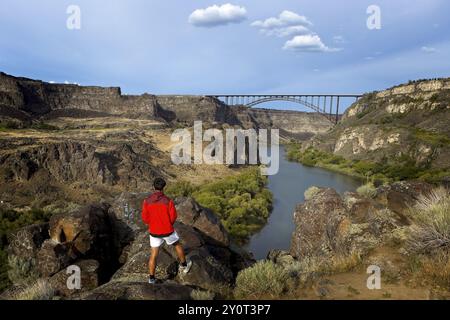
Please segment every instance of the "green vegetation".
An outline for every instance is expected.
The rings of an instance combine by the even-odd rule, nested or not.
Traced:
[[[7,239],[8,234],[20,228],[33,224],[47,222],[50,218],[52,214],[42,210],[33,209],[23,212],[19,212],[12,210],[0,210],[0,292],[7,288],[10,284],[8,276],[8,259],[5,251],[8,244]],[[15,263],[10,260],[11,265]],[[15,274],[15,270],[13,270],[13,274]]]
[[[167,189],[166,193],[172,197],[187,196],[192,196],[199,204],[212,210],[220,217],[225,227],[231,235],[239,242],[243,242],[265,225],[270,214],[272,203],[272,195],[266,187],[267,178],[261,175],[259,168],[251,168],[238,175],[227,177],[215,182],[199,186],[195,186],[185,181],[177,183]]]
[[[301,145],[296,143],[287,144],[287,155],[289,160],[293,161],[297,161],[307,166],[314,166],[345,174],[366,180],[367,183],[371,182],[376,187],[389,182],[407,180],[417,179],[433,183],[437,183],[445,177],[450,175],[450,170],[446,169],[432,169],[426,166],[417,166],[415,160],[406,155],[399,156],[394,158],[384,158],[379,162],[375,162],[364,160],[348,160],[343,157],[315,149],[310,147],[302,152]],[[436,143],[447,143],[446,140],[435,135],[425,134],[422,132],[422,137],[428,139],[432,136]]]

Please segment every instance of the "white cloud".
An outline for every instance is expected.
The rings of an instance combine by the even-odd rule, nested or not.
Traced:
[[[285,10],[277,17],[272,17],[265,20],[257,20],[250,25],[263,29],[274,29],[292,26],[302,26],[307,27],[312,26],[312,23],[304,16],[299,15],[291,11]]]
[[[291,26],[283,28],[267,29],[261,29],[261,32],[266,35],[270,36],[285,37],[290,37],[296,35],[300,35],[311,34],[310,30],[304,26],[298,25],[300,26]]]
[[[283,49],[304,52],[333,52],[340,51],[340,49],[332,48],[327,47],[322,41],[318,35],[302,35],[300,36],[296,36],[292,39],[286,42]]]
[[[197,9],[190,15],[189,19],[189,23],[195,26],[200,27],[212,27],[234,23],[238,23],[242,22],[247,19],[247,12],[246,8],[228,3],[220,6],[214,5],[209,7],[205,9]]]
[[[430,54],[435,53],[437,52],[436,48],[423,46],[421,49],[423,52]]]
[[[319,36],[309,29],[313,26],[311,21],[306,17],[290,11],[285,10],[277,17],[273,17],[263,20],[254,21],[251,26],[259,28],[261,33],[269,36],[284,37],[288,37],[293,38],[285,43],[283,49],[288,50],[311,52],[330,52],[339,51],[340,49],[329,48],[322,42]],[[343,43],[345,39],[341,36],[335,36],[335,42]]]

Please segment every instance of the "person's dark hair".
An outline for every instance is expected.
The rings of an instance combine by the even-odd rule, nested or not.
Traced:
[[[166,185],[166,181],[164,179],[160,178],[156,178],[154,181],[153,185],[156,190],[161,191],[163,190]]]

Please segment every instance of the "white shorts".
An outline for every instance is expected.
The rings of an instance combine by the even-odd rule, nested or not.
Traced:
[[[161,238],[154,237],[150,235],[150,246],[153,248],[159,248],[165,241],[168,245],[172,245],[179,241],[180,239],[176,231],[174,231],[171,235],[167,237]]]

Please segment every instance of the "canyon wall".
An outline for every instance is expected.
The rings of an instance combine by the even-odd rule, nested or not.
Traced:
[[[328,133],[316,136],[304,148],[311,146],[324,151],[331,152],[350,159],[384,162],[388,159],[402,159],[414,162],[416,167],[429,167],[439,169],[449,169],[450,162],[450,78],[442,79],[417,81],[391,88],[383,91],[366,94],[346,111],[340,123]]]
[[[248,128],[277,128],[293,135],[305,135],[309,137],[315,134],[325,132],[332,127],[332,123],[318,114],[301,112],[264,109],[254,109],[243,106],[231,107],[212,97],[204,96],[180,95],[162,95],[158,96],[147,94],[138,96],[122,95],[120,88],[116,87],[109,88],[66,84],[55,84],[23,78],[17,78],[0,72],[0,121],[33,121],[58,117],[76,117],[80,118],[110,116],[117,116],[135,119],[153,119],[165,122],[169,124],[177,124],[192,126],[194,121],[199,120],[211,124],[223,124]]]

